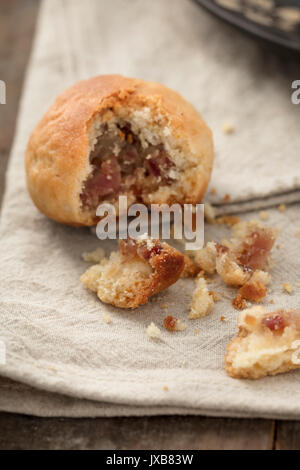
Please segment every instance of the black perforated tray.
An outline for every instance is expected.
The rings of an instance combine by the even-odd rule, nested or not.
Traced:
[[[195,0],[196,2],[223,19],[241,28],[254,35],[264,39],[300,52],[300,0]]]

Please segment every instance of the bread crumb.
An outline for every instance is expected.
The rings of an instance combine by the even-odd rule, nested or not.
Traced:
[[[220,294],[217,292],[213,291],[209,291],[209,293],[212,297],[215,303],[216,302],[217,302],[221,300]]]
[[[161,305],[162,310],[163,309],[167,309],[168,308],[168,304],[165,303]]]
[[[242,221],[241,220],[238,216],[234,216],[226,215],[225,216],[221,216],[216,219],[216,222],[219,224],[224,224],[230,227]]]
[[[195,335],[199,334],[200,330],[199,329],[195,329],[194,332]]]
[[[227,318],[226,317],[222,315],[220,318],[220,319],[222,322],[226,322],[227,320]]]
[[[294,235],[295,238],[299,238],[300,236],[300,232],[295,232]]]
[[[196,283],[196,287],[193,293],[193,298],[191,308],[189,315],[189,319],[196,319],[204,316],[208,314],[214,305],[214,301],[207,288],[206,280],[202,277],[198,277]]]
[[[274,304],[274,300],[272,299],[270,299],[269,302],[270,304]]]
[[[289,283],[282,283],[282,286],[285,291],[289,293],[292,293],[293,291],[293,286]]]
[[[103,317],[106,324],[110,324],[111,322],[111,318],[109,314],[104,314],[104,315]]]
[[[161,335],[161,331],[152,321],[148,327],[147,326],[146,332],[149,338],[155,339],[159,339]]]
[[[245,283],[238,291],[240,296],[244,299],[254,302],[259,302],[263,300],[266,295],[267,291],[266,285],[263,283],[257,280],[251,278],[250,281]]]
[[[150,297],[168,287],[179,279],[181,273],[184,267],[184,256],[177,250],[166,243],[159,240],[154,240],[149,237],[145,239],[140,238],[136,239],[129,238],[124,240],[120,239],[119,242],[118,251],[111,252],[109,259],[105,258],[99,263],[90,267],[80,278],[84,286],[96,293],[101,301],[122,308],[135,308],[148,302]]]
[[[235,309],[238,310],[242,310],[246,308],[246,306],[247,306],[245,301],[240,294],[236,294],[238,295],[232,300],[232,304]]]
[[[222,126],[222,130],[223,134],[228,135],[228,134],[232,134],[235,130],[235,126],[231,122],[227,121],[225,122],[224,122]]]
[[[230,200],[231,198],[230,194],[227,193],[227,195],[226,193],[223,199],[224,202],[226,202]]]
[[[52,364],[49,368],[51,371],[56,372],[57,372],[57,370]]]
[[[266,211],[261,211],[259,214],[260,218],[263,220],[267,220],[269,217],[269,213]]]
[[[276,245],[276,249],[280,250],[278,249],[280,249],[280,245],[278,244]]]
[[[168,386],[164,386],[163,389],[164,391],[168,391],[169,390]]]
[[[209,203],[205,203],[204,207],[204,211],[205,219],[210,223],[214,223],[216,218],[216,211],[214,207]]]
[[[278,210],[281,212],[284,212],[286,209],[286,205],[285,204],[281,204],[278,206]]]
[[[181,321],[181,320],[169,315],[164,320],[164,327],[170,331],[182,331],[186,329],[186,324]]]
[[[216,188],[211,188],[209,192],[211,193],[209,194],[215,195],[217,192]]]
[[[82,259],[87,262],[91,262],[98,263],[105,257],[105,251],[103,250],[104,249],[99,247],[94,250],[90,252],[86,252],[82,253]]]

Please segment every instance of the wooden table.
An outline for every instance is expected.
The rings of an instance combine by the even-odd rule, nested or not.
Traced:
[[[231,419],[179,416],[167,416],[132,418],[63,419],[47,419],[4,413],[0,413],[0,449],[139,449],[262,449],[300,449],[300,422],[250,419]],[[0,0],[0,79],[7,83],[7,105],[0,105],[0,202],[3,194],[6,167],[14,134],[18,106],[25,70],[31,47],[39,4],[39,0]]]

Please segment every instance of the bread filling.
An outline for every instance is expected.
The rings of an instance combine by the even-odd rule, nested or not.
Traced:
[[[120,123],[114,122],[101,125],[100,134],[96,139],[93,148],[90,153],[90,161],[92,172],[86,181],[82,192],[80,196],[83,208],[89,210],[95,210],[102,201],[115,201],[119,195],[132,195],[136,201],[143,202],[143,195],[154,192],[161,186],[169,186],[177,180],[175,165],[161,142],[155,145],[140,138],[136,133],[132,132],[130,123],[124,122]]]
[[[274,244],[275,238],[273,234],[269,231],[262,228],[258,228],[249,234],[245,242],[238,257],[238,263],[244,267],[249,268],[254,270],[259,269],[263,269],[266,265],[269,254]]]

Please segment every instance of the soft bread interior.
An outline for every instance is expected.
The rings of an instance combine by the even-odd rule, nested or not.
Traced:
[[[272,375],[298,367],[300,364],[299,351],[300,353],[300,311],[286,311],[281,310],[269,313],[262,306],[257,306],[243,311],[240,315],[238,324],[239,328],[239,335],[229,344],[226,359],[226,369],[233,377],[258,378],[267,375]]]
[[[100,264],[93,266],[87,270],[81,278],[84,285],[95,292],[103,302],[126,307],[130,306],[135,302],[137,294],[143,287],[145,282],[151,275],[153,271],[150,264],[138,258],[129,259],[120,252],[112,252],[109,259],[105,258]]]
[[[135,308],[139,305],[145,304],[151,296],[166,288],[176,282],[184,268],[184,257],[181,253],[164,242],[150,238],[145,235],[137,239],[129,238],[125,240],[119,240],[118,252],[112,252],[109,259],[103,259],[100,263],[90,268],[82,275],[81,280],[86,287],[95,292],[101,301],[123,308]]]
[[[179,141],[172,136],[167,122],[159,115],[153,115],[149,108],[135,110],[121,108],[118,113],[108,110],[96,115],[89,125],[89,174],[84,182],[80,196],[83,210],[95,213],[97,206],[102,202],[116,203],[119,195],[127,195],[129,204],[142,202],[148,205],[158,200],[162,203],[170,203],[183,197],[190,190],[189,185],[193,183],[189,175],[196,166],[200,167],[199,162],[190,155],[186,158],[180,146]]]

